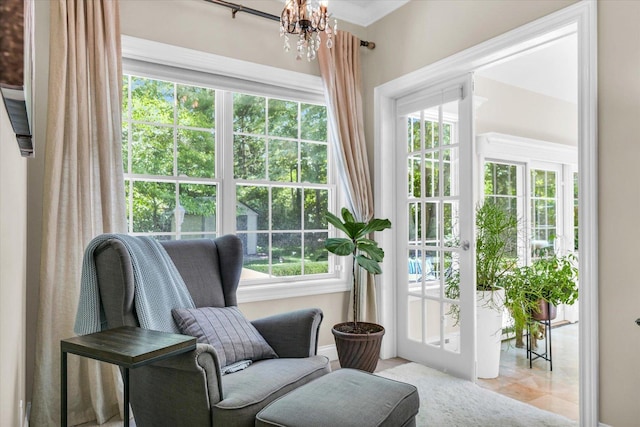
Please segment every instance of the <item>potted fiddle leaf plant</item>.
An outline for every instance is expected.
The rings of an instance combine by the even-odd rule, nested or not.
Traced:
[[[382,272],[380,265],[384,257],[384,251],[378,245],[376,241],[370,238],[370,233],[382,231],[391,227],[391,222],[387,219],[372,218],[367,222],[359,222],[347,208],[343,208],[341,212],[342,219],[329,212],[325,215],[328,222],[344,233],[346,237],[340,237],[328,238],[325,242],[325,248],[330,252],[339,256],[347,256],[351,258],[352,264],[351,278],[352,282],[352,309],[353,321],[339,323],[333,326],[332,331],[336,344],[340,365],[344,368],[353,368],[371,372],[375,370],[379,356],[382,338],[385,332],[384,328],[379,324],[360,321],[362,285],[368,280],[368,274],[376,275]]]

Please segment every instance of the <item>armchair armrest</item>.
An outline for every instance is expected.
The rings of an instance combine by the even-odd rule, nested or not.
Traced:
[[[153,363],[153,364],[130,370],[131,402],[137,425],[142,426],[175,425],[211,425],[211,407],[223,399],[219,360],[215,350],[211,345],[198,343],[195,350]]]
[[[198,373],[203,372],[206,378],[211,402],[213,404],[223,399],[221,376],[221,368],[217,352],[214,347],[208,344],[197,343],[195,350],[153,363],[151,366],[182,371],[185,373]]]
[[[316,355],[317,351],[319,328],[323,318],[323,312],[319,309],[305,309],[271,316],[255,320],[251,322],[274,350],[279,357],[302,358]]]

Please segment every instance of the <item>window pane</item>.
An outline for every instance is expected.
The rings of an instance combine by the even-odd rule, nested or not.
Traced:
[[[177,85],[178,124],[182,126],[186,126],[202,128],[213,128],[215,120],[215,91],[212,89],[182,85]]]
[[[167,124],[174,124],[174,85],[173,83],[139,77],[132,77],[130,90],[132,91],[132,119],[138,121]]]
[[[409,233],[408,238],[408,244],[413,245],[422,244],[422,223],[421,214],[422,216],[421,202],[416,202],[414,203],[409,203],[409,206],[408,213],[409,211],[408,220],[409,225],[408,230]]]
[[[296,141],[276,140],[269,141],[269,180],[273,181],[288,182],[298,182],[298,145]]]
[[[173,130],[169,127],[134,124],[132,128],[131,154],[132,164],[132,173],[154,175],[169,176],[173,176]]]
[[[184,209],[183,220],[180,229],[183,232],[216,232],[216,219],[217,193],[215,185],[195,184],[180,184],[179,189],[180,189],[179,198],[181,207]]]
[[[263,135],[266,133],[266,99],[263,97],[235,93],[234,96],[234,131],[243,133]]]
[[[244,186],[238,185],[236,188],[236,229],[249,231],[260,230],[269,230],[269,201],[268,188],[261,186]]]
[[[426,243],[432,245],[436,245],[440,244],[438,236],[439,234],[438,211],[438,203],[424,202],[425,208],[425,222],[424,220],[425,227],[426,239]]]
[[[239,238],[242,240],[244,253],[243,262],[244,268],[256,272],[256,274],[252,273],[248,274],[244,270],[242,274],[244,277],[252,279],[264,277],[268,277],[270,265],[268,256],[269,246],[269,235],[265,233],[238,233]]]
[[[437,148],[439,145],[439,126],[437,121],[433,121],[425,120],[424,124],[425,128],[425,148],[429,149],[432,148]],[[425,110],[425,114],[438,115],[438,108],[434,108],[434,109],[426,111]]]
[[[459,166],[458,163],[458,148],[450,148],[442,151],[443,158],[442,167],[442,172],[444,188],[443,191],[445,196],[458,196],[459,192],[458,183],[456,180],[458,174],[457,170]]]
[[[326,142],[327,140],[327,122],[326,107],[318,105],[305,104],[301,104],[301,139]]]
[[[274,230],[301,230],[301,202],[302,190],[299,188],[287,187],[283,188],[279,187],[272,188],[272,221]]]
[[[234,135],[234,177],[239,179],[256,180],[261,180],[266,179],[266,139],[257,137]]]
[[[425,197],[438,197],[440,193],[439,188],[439,163],[437,159],[425,159],[424,177],[425,187]]]
[[[408,152],[420,151],[421,147],[421,138],[420,119],[415,117],[408,117]]]
[[[305,230],[323,229],[326,230],[328,226],[325,216],[329,209],[328,202],[329,194],[328,190],[318,189],[304,189],[305,203],[304,207],[305,217],[305,222],[304,226]]]
[[[312,274],[329,273],[328,252],[324,247],[324,243],[329,235],[325,232],[319,233],[305,233],[304,238],[304,248],[305,252],[304,263],[304,274]]]
[[[298,103],[296,102],[273,99],[269,99],[268,104],[269,135],[274,136],[294,138],[298,138]]]
[[[410,156],[408,160],[408,197],[421,197],[421,183],[422,171],[421,164],[422,166],[421,155],[415,156]]]
[[[544,171],[540,170],[533,170],[532,173],[532,178],[534,187],[533,191],[534,197],[545,197],[546,193],[546,176]]]
[[[170,232],[175,231],[175,184],[169,183],[147,182],[138,181],[133,183],[133,232]]]
[[[272,276],[297,276],[302,274],[302,260],[301,255],[302,251],[301,244],[301,233],[277,233],[272,235]]]
[[[215,137],[213,133],[204,131],[186,130],[179,130],[177,135],[178,139],[178,175],[203,178],[215,178]]]
[[[455,143],[458,141],[451,141],[452,133],[452,125],[448,123],[443,123],[442,127],[442,131],[443,145],[450,145],[451,143]],[[458,104],[457,100],[454,104],[456,105]]]
[[[328,146],[326,144],[310,143],[303,143],[301,145],[301,174],[302,172],[301,182],[305,182],[327,184],[327,150]]]

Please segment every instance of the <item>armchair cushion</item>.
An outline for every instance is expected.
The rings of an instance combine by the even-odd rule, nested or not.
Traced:
[[[241,361],[249,360],[254,361],[279,357],[251,323],[247,320],[236,306],[228,307],[205,307],[194,309],[172,309],[172,314],[181,333],[196,337],[198,342],[212,345],[218,354],[220,365],[223,368]]]

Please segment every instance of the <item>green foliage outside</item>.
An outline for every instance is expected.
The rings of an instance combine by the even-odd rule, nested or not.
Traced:
[[[326,108],[322,106],[251,95],[235,93],[233,97],[233,175],[237,182],[236,214],[238,231],[286,231],[298,237],[278,239],[274,233],[273,248],[263,239],[244,267],[262,271],[271,263],[272,275],[302,275],[301,259],[305,260],[304,275],[328,269],[326,258],[320,261],[322,249],[309,242],[320,232],[325,239],[328,226],[324,214],[329,208],[330,192],[327,175],[328,150]],[[123,152],[124,170],[129,175],[126,181],[127,213],[134,233],[176,233],[176,213],[184,208],[184,220],[181,231],[216,235],[215,223],[218,212],[218,181],[203,182],[202,179],[222,179],[220,172],[216,170],[216,96],[223,93],[216,90],[133,76],[123,76]],[[299,267],[284,268],[280,254],[297,254],[299,261],[292,264]],[[255,224],[249,220],[249,216],[256,219]]]

